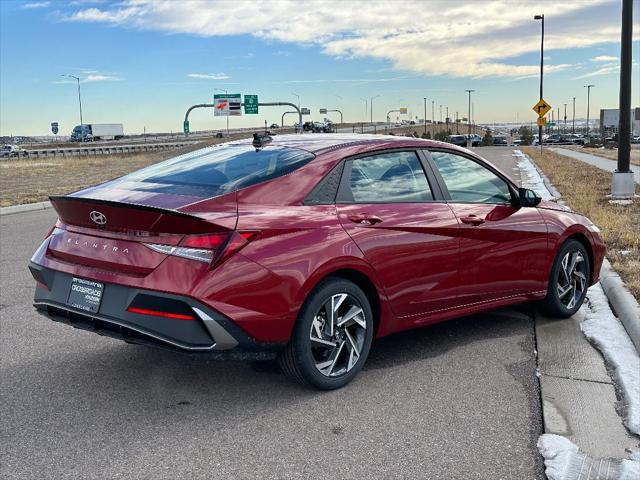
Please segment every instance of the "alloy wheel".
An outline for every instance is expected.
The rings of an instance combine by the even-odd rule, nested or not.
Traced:
[[[333,295],[322,305],[312,321],[309,336],[311,350],[315,367],[324,375],[328,377],[336,377],[347,373],[355,366],[360,358],[366,336],[367,323],[364,310],[354,296],[344,293],[339,293]]]
[[[558,273],[557,285],[556,286],[558,297],[563,306],[570,310],[580,301],[585,291],[587,283],[586,274],[587,265],[584,257],[580,251],[574,250],[566,253],[561,262],[561,267]]]

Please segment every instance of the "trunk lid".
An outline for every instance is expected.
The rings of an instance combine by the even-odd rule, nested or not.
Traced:
[[[69,196],[50,197],[51,202],[59,216],[59,229],[52,235],[47,254],[66,262],[130,274],[145,275],[156,269],[169,254],[149,247],[149,245],[160,245],[177,246],[189,235],[214,234],[225,234],[234,230],[237,223],[237,205],[234,193],[211,199],[165,194],[138,195],[135,199],[138,203],[111,200],[116,197],[111,189],[101,192],[93,189],[90,197],[86,191]],[[126,194],[120,197],[131,200]]]

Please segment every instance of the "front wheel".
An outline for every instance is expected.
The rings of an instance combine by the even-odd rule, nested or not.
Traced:
[[[373,336],[373,321],[372,312],[368,299],[361,289],[349,281],[337,278],[330,278],[320,283],[309,296],[301,310],[290,341],[279,357],[279,363],[286,374],[301,383],[311,385],[322,390],[330,390],[342,387],[351,381],[361,369],[368,356]]]
[[[562,247],[558,253],[551,270],[548,287],[547,295],[541,304],[541,311],[548,316],[562,318],[567,318],[575,314],[585,300],[591,274],[588,254],[583,244],[575,240],[569,240]]]

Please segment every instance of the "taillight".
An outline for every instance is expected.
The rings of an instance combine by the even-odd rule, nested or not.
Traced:
[[[223,261],[244,247],[257,235],[257,232],[234,232],[230,233],[220,233],[200,235],[191,235],[187,236],[180,242],[179,246],[174,246],[158,244],[145,244],[150,248],[161,253],[165,254],[212,264],[219,263]]]

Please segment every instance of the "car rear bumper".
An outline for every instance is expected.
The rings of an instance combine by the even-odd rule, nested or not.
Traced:
[[[217,357],[242,358],[272,358],[284,345],[279,343],[263,343],[251,338],[228,318],[193,298],[114,284],[105,283],[98,310],[94,312],[82,310],[67,304],[73,276],[32,263],[28,266],[37,283],[33,304],[39,313],[52,320],[132,343],[153,346],[186,353],[207,354]],[[131,305],[143,301],[150,310],[163,310],[157,305],[181,308],[181,312],[188,312],[192,319],[177,319],[128,311]]]

